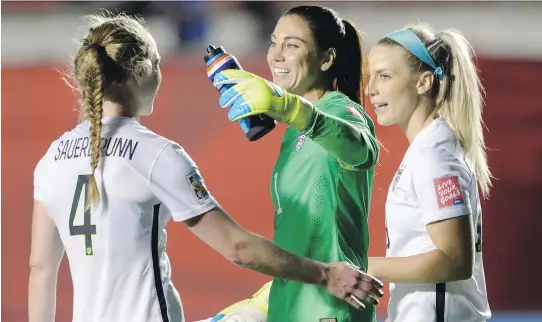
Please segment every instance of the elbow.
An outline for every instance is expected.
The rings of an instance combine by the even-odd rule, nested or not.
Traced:
[[[367,149],[359,153],[359,158],[352,160],[353,161],[349,164],[358,164],[355,166],[350,166],[346,161],[347,164],[345,168],[349,169],[364,170],[368,169],[375,166],[378,160],[378,153],[371,149]]]
[[[473,274],[474,266],[474,260],[470,258],[462,258],[456,261],[455,261],[454,265],[448,265],[452,270],[451,274],[449,281],[454,281],[467,280],[471,278]]]
[[[44,260],[36,260],[31,258],[30,263],[29,261],[30,274],[34,274],[35,275],[37,274],[45,276],[54,275],[58,272],[59,266],[60,265],[55,265],[54,263],[50,263]]]
[[[249,262],[247,252],[249,248],[249,243],[245,239],[240,241],[235,241],[230,244],[227,251],[225,252],[224,257],[231,262],[239,266],[244,267],[248,266]]]
[[[375,138],[369,135],[365,135],[365,144],[363,150],[359,153],[359,157],[357,161],[358,166],[355,168],[363,169],[367,169],[375,166],[378,161],[379,155],[379,151],[378,144]]]
[[[471,278],[473,274],[473,265],[470,264],[462,265],[456,269],[455,276],[455,280],[459,281],[460,280],[467,280]]]

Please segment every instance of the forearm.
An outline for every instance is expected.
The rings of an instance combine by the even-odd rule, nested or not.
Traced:
[[[382,280],[393,283],[440,283],[465,279],[471,277],[464,273],[466,270],[460,268],[455,261],[439,250],[438,249],[425,253],[407,257],[373,257],[369,258],[369,274],[373,275]]]
[[[378,158],[378,144],[375,137],[371,134],[368,128],[357,126],[347,121],[325,113],[317,111],[312,126],[306,133],[308,137],[318,144],[334,158],[352,167],[369,167],[375,164]]]
[[[44,269],[31,269],[29,281],[28,310],[29,318],[29,322],[54,322],[55,318],[56,304],[56,295],[57,273],[56,271]]]
[[[250,233],[250,237],[245,241],[239,244],[237,248],[236,257],[233,262],[238,265],[261,273],[267,275],[312,284],[324,285],[326,281],[326,268],[325,264],[309,259],[300,257],[288,252],[266,239]]]

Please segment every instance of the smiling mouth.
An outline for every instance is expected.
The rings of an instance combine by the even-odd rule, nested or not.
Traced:
[[[290,70],[282,68],[273,68],[273,73],[274,75],[279,77],[283,77],[289,74]]]
[[[389,104],[374,104],[375,110],[377,112],[384,110],[388,105]]]

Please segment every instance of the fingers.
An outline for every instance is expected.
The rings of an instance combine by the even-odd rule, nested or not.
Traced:
[[[346,263],[349,268],[352,269],[351,273],[352,278],[349,283],[351,287],[347,287],[344,299],[352,305],[361,307],[365,306],[358,304],[362,301],[369,304],[376,305],[379,303],[379,299],[385,294],[381,289],[384,285],[381,281],[349,263]]]
[[[371,276],[366,274],[362,274],[359,278],[359,289],[366,292],[373,294],[378,297],[382,297],[384,292],[380,289],[383,287],[383,283],[377,279]]]
[[[363,281],[367,282],[371,284],[375,287],[377,288],[381,288],[385,285],[379,279],[366,273],[362,273],[363,277],[362,276]]]
[[[217,87],[229,84],[235,84],[244,82],[254,78],[254,75],[248,72],[240,70],[231,69],[225,70],[218,73],[214,76],[213,81],[213,86]]]
[[[217,75],[221,75],[227,78],[232,79],[246,79],[246,80],[258,77],[259,76],[254,75],[254,74],[244,70],[234,69],[226,69],[228,70],[224,70],[217,74]]]
[[[379,300],[377,299],[381,296],[378,296],[369,292],[367,292],[357,289],[355,289],[350,296],[353,297],[358,300],[362,300],[367,303],[374,305],[378,305],[379,304]]]
[[[215,76],[213,83],[214,86],[217,87],[230,84],[235,84],[233,85],[240,83],[250,80],[249,78],[223,78],[219,77],[220,75],[221,74],[217,74],[217,76]]]
[[[219,99],[219,104],[222,108],[226,108],[232,105],[237,99],[243,95],[243,92],[237,91],[239,90],[235,86],[230,88],[221,95]]]
[[[363,270],[360,269],[349,263],[346,263],[349,267],[353,269],[359,273],[357,276],[358,280],[364,283],[368,283],[369,284],[376,289],[380,289],[384,286],[382,282],[377,278],[368,274]]]
[[[225,314],[218,314],[209,322],[217,322],[223,320],[223,319],[225,316]]]
[[[242,99],[239,99],[234,102],[231,108],[228,113],[228,118],[230,121],[234,121],[254,114],[251,108],[250,101],[246,101]]]
[[[345,298],[346,302],[348,303],[355,308],[359,310],[362,310],[366,308],[365,304],[355,297],[351,295]]]

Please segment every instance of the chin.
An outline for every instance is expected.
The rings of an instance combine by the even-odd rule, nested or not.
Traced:
[[[276,79],[274,78],[272,82],[281,88],[288,91],[291,89],[291,86],[287,80],[283,79]]]
[[[391,126],[395,124],[396,122],[390,116],[383,114],[377,114],[377,123],[382,126]]]

